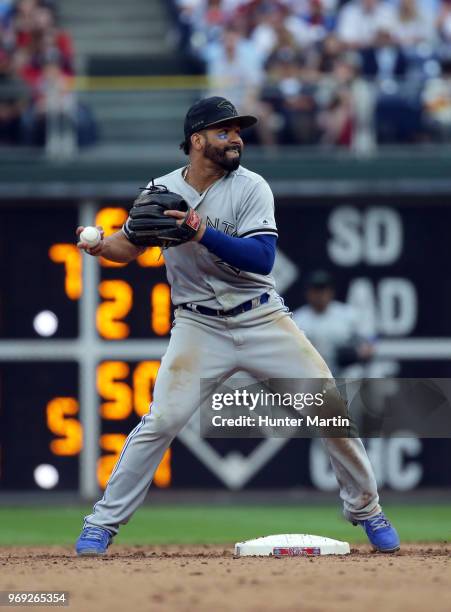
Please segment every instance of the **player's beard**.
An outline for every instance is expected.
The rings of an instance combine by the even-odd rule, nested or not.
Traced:
[[[207,141],[204,150],[204,156],[208,159],[212,161],[225,170],[230,172],[236,170],[240,165],[242,149],[236,145],[220,148],[216,147]],[[227,156],[227,151],[231,151],[235,149],[238,153],[238,155],[231,158]]]

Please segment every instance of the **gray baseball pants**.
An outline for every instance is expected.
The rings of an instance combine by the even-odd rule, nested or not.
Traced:
[[[200,398],[200,379],[222,382],[238,371],[246,371],[258,380],[276,379],[331,378],[331,374],[323,359],[296,325],[279,297],[273,293],[268,303],[234,317],[210,317],[178,308],[168,348],[162,360],[154,390],[154,400],[150,410],[128,436],[101,500],[95,504],[92,514],[85,517],[85,526],[99,526],[116,535],[120,525],[126,523],[144,500],[155,472],[165,452],[178,432],[182,429],[205,398]],[[323,438],[338,482],[347,520],[363,520],[381,512],[376,483],[372,468],[361,440],[357,438]]]

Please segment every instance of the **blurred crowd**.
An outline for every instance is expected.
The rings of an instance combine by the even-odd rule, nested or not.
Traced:
[[[349,147],[367,136],[380,143],[410,143],[443,141],[451,138],[451,0],[174,0],[176,4],[181,48],[202,61],[209,77],[211,92],[228,97],[244,112],[254,112],[262,118],[252,138],[264,144],[318,144]]]
[[[88,108],[78,103],[73,89],[74,67],[74,51],[70,34],[59,27],[57,17],[57,3],[53,0],[0,0],[0,144],[42,146],[49,140],[49,130],[60,132],[64,129],[82,144],[89,144],[95,140],[95,125]]]

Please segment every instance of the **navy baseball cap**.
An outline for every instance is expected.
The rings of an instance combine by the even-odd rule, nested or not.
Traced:
[[[257,118],[250,115],[239,115],[234,105],[228,100],[222,97],[216,96],[202,99],[193,104],[188,111],[185,118],[184,127],[185,141],[189,139],[191,135],[201,130],[229,122],[235,122],[243,129],[250,127],[257,122]]]
[[[320,289],[325,288],[334,288],[334,282],[333,278],[330,273],[324,270],[315,270],[309,276],[306,283],[308,288],[316,288]]]

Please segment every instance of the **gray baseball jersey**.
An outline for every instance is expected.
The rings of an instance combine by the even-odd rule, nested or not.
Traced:
[[[237,170],[226,175],[201,194],[183,179],[183,167],[155,180],[155,184],[165,185],[169,190],[182,195],[190,206],[196,209],[207,225],[232,236],[249,237],[263,233],[277,235],[277,229],[274,214],[274,199],[270,187],[261,176],[240,166]],[[274,280],[271,274],[266,276],[241,271],[224,262],[202,245],[196,242],[191,242],[167,249],[165,255],[168,281],[171,286],[173,305],[189,302],[217,309],[229,310],[242,303],[274,288]]]

